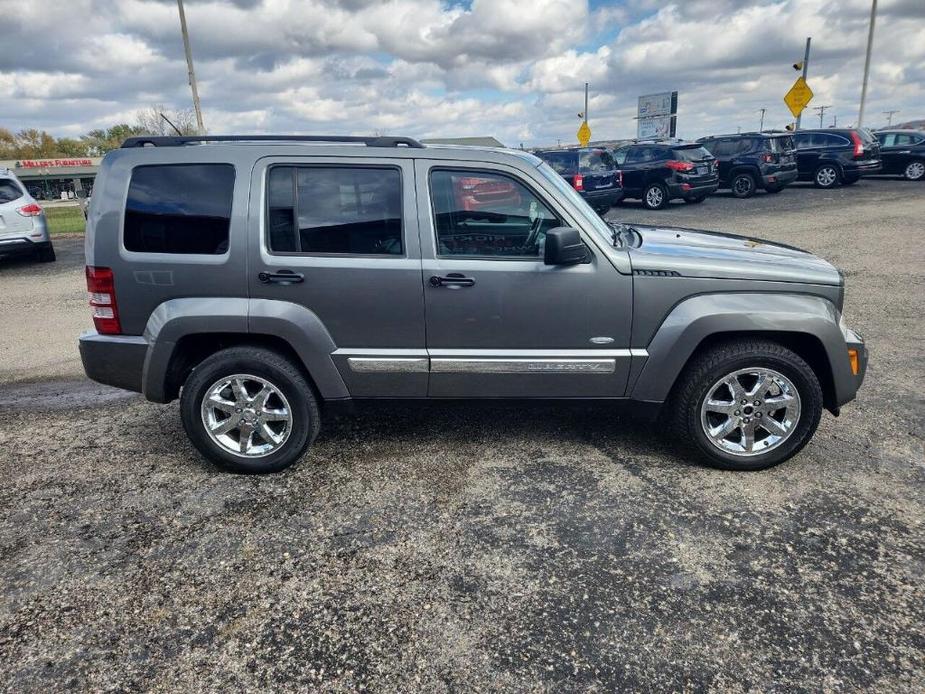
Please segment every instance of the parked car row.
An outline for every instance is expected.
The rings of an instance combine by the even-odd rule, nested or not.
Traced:
[[[795,180],[809,181],[824,189],[853,184],[863,176],[878,174],[899,174],[910,180],[925,180],[925,132],[902,130],[884,130],[874,134],[863,128],[801,130],[796,133],[782,132],[742,133],[704,137],[695,142],[673,141],[640,141],[622,145],[612,150],[603,147],[542,150],[534,152],[561,174],[600,214],[625,199],[639,199],[647,209],[662,209],[676,198],[695,205],[719,189],[728,189],[736,198],[749,198],[759,190],[776,195]]]

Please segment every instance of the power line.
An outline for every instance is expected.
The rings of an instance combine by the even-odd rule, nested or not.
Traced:
[[[892,121],[892,116],[895,114],[901,112],[897,109],[893,110],[884,111],[883,114],[887,116],[888,121],[887,125],[891,127]]]
[[[823,126],[823,122],[824,114],[827,109],[831,108],[831,105],[823,105],[818,107],[813,107],[814,111],[818,112],[819,116],[819,127],[822,128]]]

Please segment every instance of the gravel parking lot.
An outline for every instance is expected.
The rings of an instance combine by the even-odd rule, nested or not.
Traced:
[[[618,219],[737,231],[805,247],[846,270],[848,323],[864,335],[872,354],[865,387],[838,419],[826,414],[814,440],[798,457],[771,471],[739,475],[705,468],[676,457],[657,427],[643,426],[612,406],[492,405],[380,406],[326,421],[318,442],[301,464],[283,474],[257,478],[223,474],[199,459],[183,434],[177,405],[161,406],[80,379],[76,334],[89,323],[83,283],[81,239],[60,239],[54,266],[0,260],[0,597],[0,689],[8,691],[89,690],[363,690],[920,691],[925,678],[925,400],[922,393],[925,284],[925,185],[884,179],[826,192],[804,185],[741,202],[721,193],[698,206],[678,204],[654,213],[631,201],[609,213]]]

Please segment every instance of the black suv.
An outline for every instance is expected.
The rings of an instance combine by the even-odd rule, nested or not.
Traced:
[[[611,155],[607,150],[600,148],[576,148],[536,151],[536,155],[545,161],[558,173],[563,176],[582,197],[600,214],[605,213],[623,197],[622,174],[617,168]]]
[[[831,188],[839,184],[849,185],[855,183],[863,175],[881,173],[881,160],[880,145],[870,132],[865,129],[850,129],[800,130],[793,135],[796,149],[799,180],[813,181],[818,188]]]
[[[614,160],[623,173],[624,197],[641,199],[647,209],[663,209],[673,199],[681,198],[690,203],[699,203],[716,190],[719,182],[716,160],[710,152],[698,143],[674,142],[639,142],[618,147],[613,154]]]
[[[718,159],[719,187],[729,189],[736,198],[749,198],[759,187],[770,193],[778,193],[797,178],[797,167],[792,137],[788,134],[746,133],[740,134],[709,136],[698,141]]]
[[[876,133],[876,137],[880,144],[883,164],[882,173],[887,174],[900,174],[909,180],[925,180],[925,132],[909,130],[884,130]]]

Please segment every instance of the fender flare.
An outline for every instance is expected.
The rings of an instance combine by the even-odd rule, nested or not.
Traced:
[[[349,393],[331,357],[336,345],[318,316],[304,306],[284,301],[240,298],[193,297],[170,300],[162,303],[151,313],[143,335],[149,346],[145,359],[142,378],[142,391],[147,399],[156,402],[166,402],[171,399],[167,391],[168,374],[177,344],[182,338],[192,335],[214,333],[227,333],[243,335],[268,335],[284,340],[299,357],[324,399],[348,398]]]
[[[697,295],[680,302],[671,310],[655,333],[647,347],[648,356],[630,390],[630,397],[635,400],[650,402],[664,402],[693,353],[705,339],[727,333],[789,333],[809,336],[820,343],[827,357],[837,403],[849,401],[857,389],[847,357],[845,337],[840,325],[840,314],[831,302],[821,297],[803,294],[780,294],[736,292]]]

